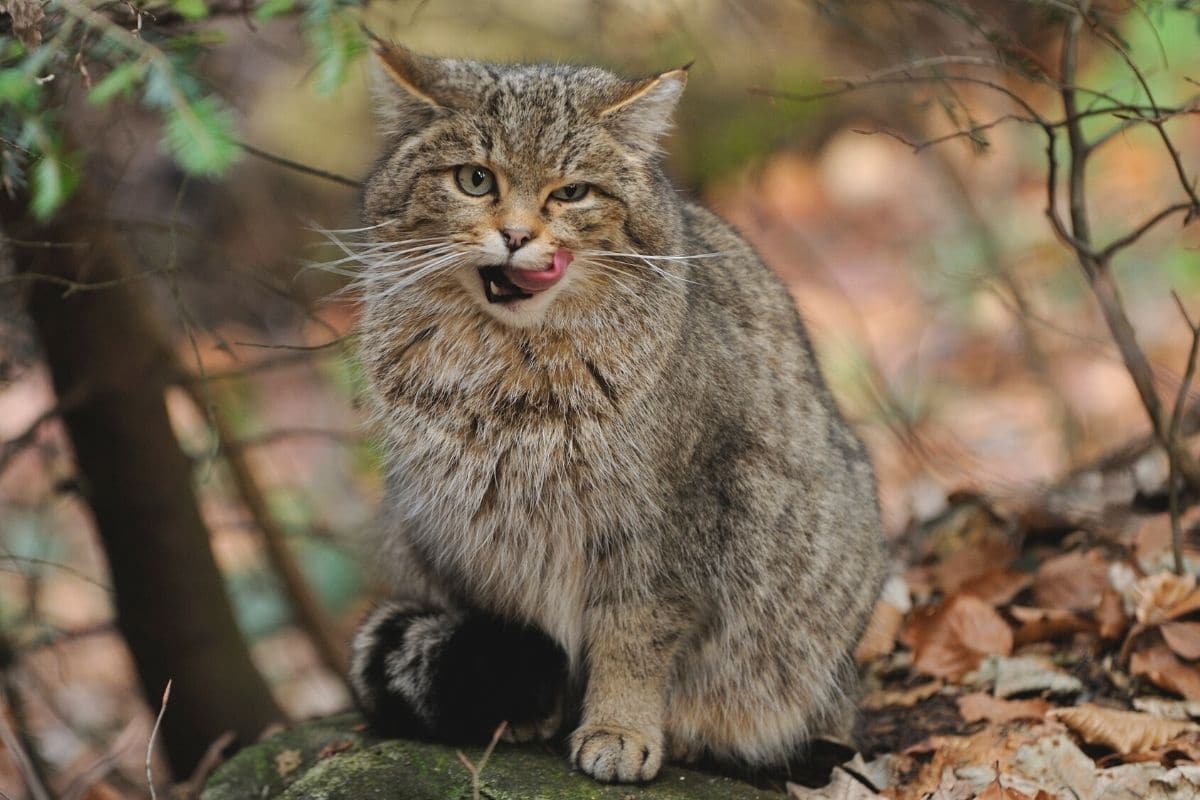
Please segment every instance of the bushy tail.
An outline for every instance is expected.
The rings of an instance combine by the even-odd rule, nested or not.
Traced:
[[[484,614],[440,609],[415,603],[388,602],[373,610],[354,636],[350,681],[362,710],[376,728],[390,735],[431,737],[459,743],[487,739],[502,720],[514,724],[540,720],[552,714],[565,688],[567,665],[565,652],[543,633],[531,627]]]

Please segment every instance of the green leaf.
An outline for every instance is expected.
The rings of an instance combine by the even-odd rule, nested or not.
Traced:
[[[172,7],[187,20],[192,21],[202,19],[208,16],[209,10],[204,0],[171,0]]]
[[[306,25],[309,42],[316,56],[315,78],[318,91],[327,94],[332,93],[344,82],[350,65],[366,51],[367,42],[358,23],[348,12],[341,10],[328,13],[312,14],[310,8],[310,17]]]
[[[23,107],[29,107],[35,103],[40,90],[40,88],[34,79],[22,69],[5,69],[0,71],[0,105],[13,105]]]
[[[66,169],[66,163],[54,154],[42,156],[33,167],[31,177],[31,187],[32,193],[30,207],[35,217],[40,220],[45,220],[54,214],[68,198],[76,186],[77,176],[73,170]]]
[[[255,8],[254,16],[260,20],[265,21],[290,12],[294,10],[296,6],[296,0],[266,0]]]
[[[134,87],[144,79],[146,72],[146,66],[139,62],[119,64],[112,70],[92,88],[88,95],[88,99],[91,104],[99,106],[104,105],[118,95],[130,96]]]
[[[194,101],[171,106],[165,112],[165,140],[170,151],[180,165],[191,174],[214,176],[223,173],[238,157],[240,150],[233,136],[233,122],[231,114],[215,97],[207,96]]]

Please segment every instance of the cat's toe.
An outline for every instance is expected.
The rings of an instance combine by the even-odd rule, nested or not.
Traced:
[[[663,752],[662,733],[657,731],[642,731],[614,726],[590,726],[586,725],[576,730],[572,737],[571,761],[573,765],[596,780],[609,783],[633,783],[649,781],[655,777],[662,765]]]

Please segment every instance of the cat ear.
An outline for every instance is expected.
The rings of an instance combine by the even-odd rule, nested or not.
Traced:
[[[408,135],[428,125],[438,113],[449,106],[439,95],[438,88],[442,75],[440,59],[419,55],[397,44],[382,40],[368,31],[378,68],[374,88],[379,113],[389,133],[403,136]]]
[[[686,84],[689,65],[644,80],[627,83],[616,98],[600,111],[600,118],[610,129],[616,137],[631,147],[648,152],[658,151],[659,141],[671,127],[673,113]]]

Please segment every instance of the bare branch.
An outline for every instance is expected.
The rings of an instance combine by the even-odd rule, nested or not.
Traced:
[[[298,172],[316,177],[351,188],[358,189],[362,188],[361,182],[336,173],[313,167],[265,151],[244,142],[239,142],[239,146],[250,155],[273,164]]]
[[[47,790],[36,770],[33,762],[23,745],[18,734],[9,727],[5,714],[0,714],[0,741],[11,757],[33,800],[51,800],[51,796]]]
[[[161,724],[165,715],[171,692],[172,682],[168,680],[163,693],[159,710],[148,741],[145,759],[145,769],[148,788],[152,800],[157,800],[157,797],[152,774],[152,764],[153,750]]]
[[[1192,339],[1185,369],[1176,397],[1168,432],[1168,441],[1172,444],[1167,449],[1169,457],[1170,471],[1168,486],[1169,511],[1172,534],[1172,546],[1175,572],[1180,575],[1184,574],[1183,539],[1178,480],[1180,465],[1179,453],[1183,451],[1184,445],[1181,434],[1181,426],[1184,408],[1197,365],[1197,358],[1200,353],[1200,324],[1193,322],[1178,294],[1172,292],[1179,311],[1191,334]]]
[[[217,437],[219,451],[223,452],[234,483],[248,512],[262,534],[264,544],[272,565],[282,581],[296,615],[297,622],[309,637],[325,665],[340,678],[346,674],[348,667],[347,656],[328,616],[312,592],[289,547],[286,533],[273,516],[266,498],[254,477],[243,448],[230,445],[237,439],[223,412],[216,403],[207,407],[209,420]],[[206,408],[200,382],[191,381],[182,383],[195,404],[202,409]]]
[[[1097,260],[1106,263],[1120,250],[1133,244],[1154,227],[1167,218],[1181,212],[1189,212],[1188,220],[1200,212],[1200,207],[1190,202],[1180,202],[1161,210],[1131,232],[1114,241],[1097,254]]]

